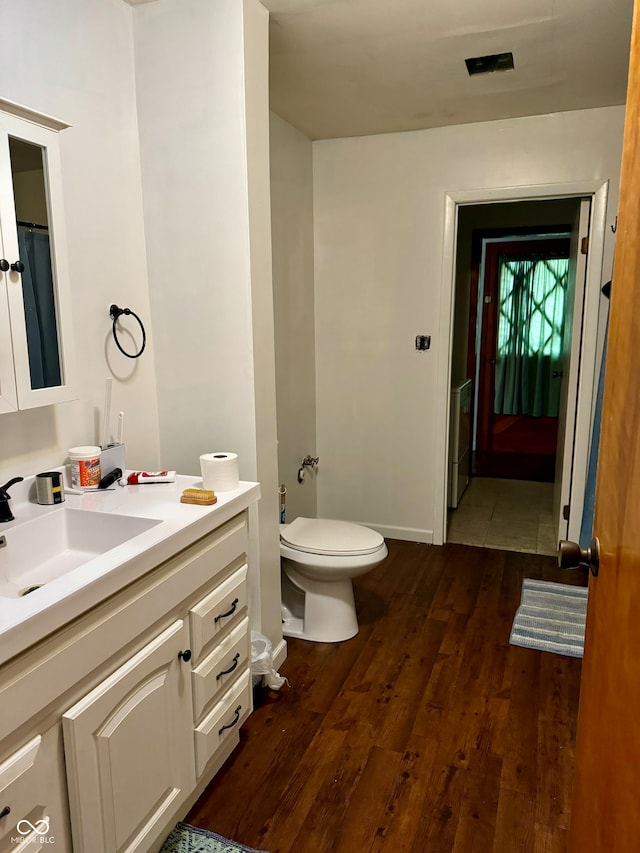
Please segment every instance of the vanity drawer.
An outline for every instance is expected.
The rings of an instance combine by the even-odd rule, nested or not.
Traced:
[[[228,687],[249,664],[250,645],[249,636],[249,619],[245,616],[237,626],[215,646],[213,650],[192,672],[194,704],[194,721],[198,721],[207,707],[223,693]]]
[[[201,655],[209,643],[237,620],[247,607],[247,580],[248,566],[244,564],[222,583],[190,610],[190,624],[192,643],[191,647],[194,662],[198,661]]]
[[[207,765],[217,751],[229,737],[237,738],[237,732],[244,721],[252,710],[252,691],[250,670],[246,669],[238,680],[227,692],[218,703],[195,730],[196,773],[198,778],[202,775]]]

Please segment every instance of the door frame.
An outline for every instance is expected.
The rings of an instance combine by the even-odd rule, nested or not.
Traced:
[[[606,214],[609,180],[586,180],[574,182],[445,192],[444,226],[440,325],[445,340],[439,350],[437,370],[436,443],[436,468],[434,480],[434,516],[433,545],[446,543],[449,412],[455,295],[456,256],[459,207],[491,203],[550,200],[566,198],[591,198],[590,232],[581,340],[573,342],[572,353],[579,352],[579,391],[574,440],[574,466],[572,488],[572,510],[569,524],[568,539],[578,539],[584,498],[595,389],[599,310],[606,227]]]

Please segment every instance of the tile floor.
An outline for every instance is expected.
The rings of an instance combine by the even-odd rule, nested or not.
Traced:
[[[519,552],[557,555],[557,546],[553,518],[553,484],[515,480],[476,477],[471,480],[456,510],[449,510],[447,541],[457,543]]]

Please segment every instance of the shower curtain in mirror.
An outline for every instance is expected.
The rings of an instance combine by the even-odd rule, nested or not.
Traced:
[[[558,416],[561,383],[553,378],[553,372],[559,370],[562,356],[566,294],[569,262],[567,258],[510,256],[506,254],[501,257],[499,280],[498,332],[495,371],[495,387],[494,410],[496,414],[546,416]]]
[[[36,231],[20,226],[18,230],[18,240],[21,260],[25,267],[22,276],[23,297],[27,335],[28,353],[32,388],[36,389],[61,385],[60,359],[59,355],[55,303],[49,237],[46,231]]]

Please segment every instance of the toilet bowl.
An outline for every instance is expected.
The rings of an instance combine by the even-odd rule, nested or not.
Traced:
[[[352,579],[368,572],[384,560],[388,552],[383,537],[369,528],[349,522],[298,517],[291,523],[280,527],[280,547],[282,571],[282,614],[284,635],[319,642],[338,642],[349,639],[359,633],[352,584]]]

